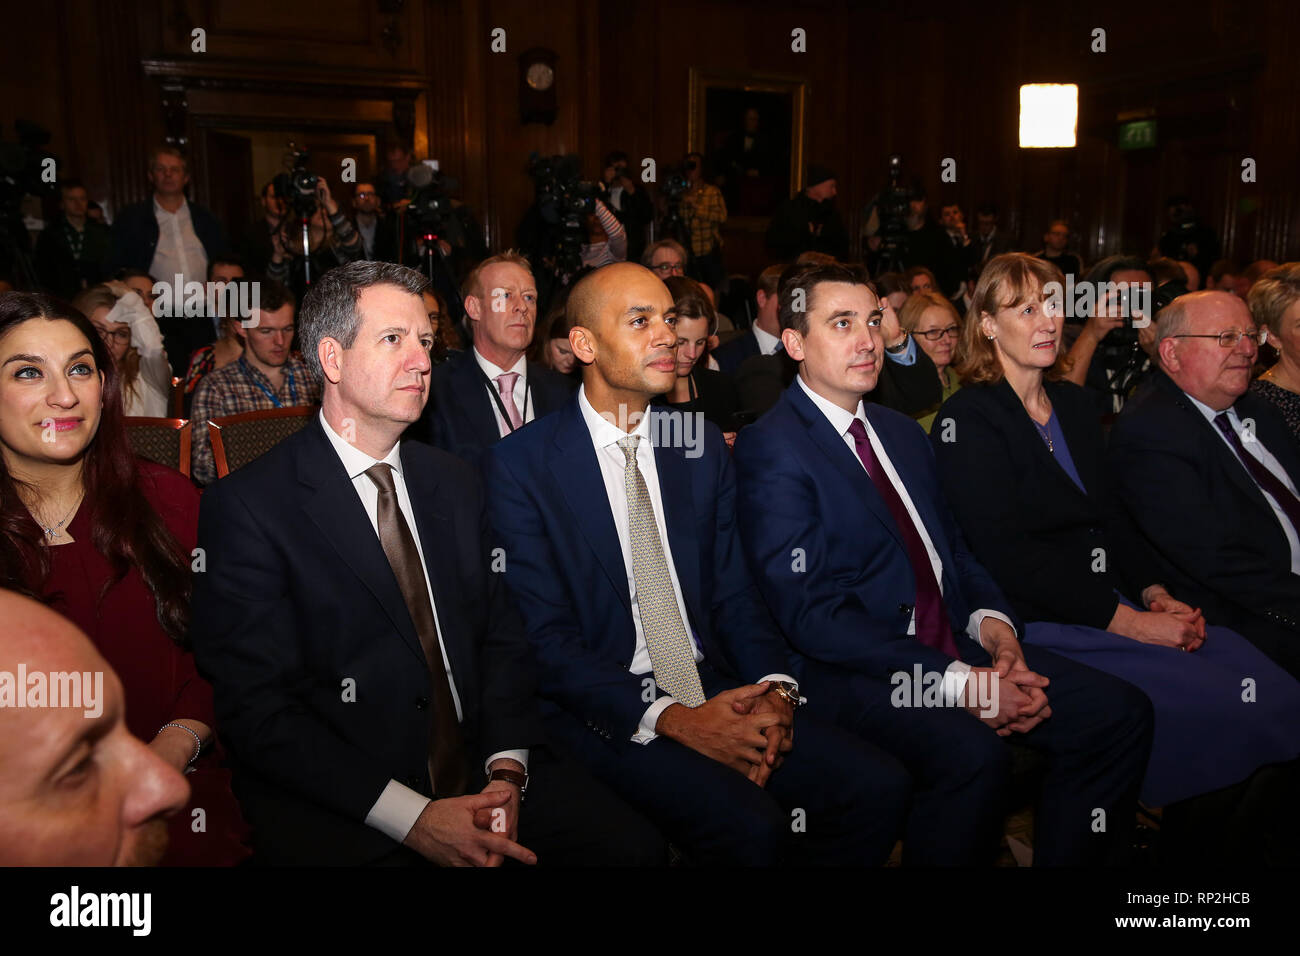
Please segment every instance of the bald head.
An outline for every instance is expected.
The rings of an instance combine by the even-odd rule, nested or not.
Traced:
[[[121,865],[157,863],[166,848],[165,818],[188,800],[189,787],[181,775],[126,730],[121,683],[91,642],[69,621],[43,605],[8,591],[0,591],[0,691],[0,865]]]
[[[1256,326],[1244,301],[1228,292],[1211,290],[1187,294],[1179,297],[1161,311],[1158,318],[1156,345],[1161,367],[1184,392],[1216,411],[1227,410],[1250,386],[1253,365],[1258,351],[1257,341],[1243,335],[1230,348],[1219,344],[1218,337],[1225,332],[1255,333]]]
[[[565,310],[574,320],[569,342],[576,357],[585,364],[584,381],[590,399],[594,392],[608,390],[618,393],[617,401],[631,405],[669,390],[676,378],[676,336],[672,296],[665,284],[650,270],[634,263],[613,263],[585,276],[571,291]]]

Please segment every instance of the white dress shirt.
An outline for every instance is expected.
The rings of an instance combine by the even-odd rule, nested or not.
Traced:
[[[772,335],[761,328],[756,323],[752,325],[752,332],[759,346],[760,354],[765,355],[771,355],[775,353],[777,348],[781,343],[781,339],[777,336]]]
[[[626,457],[617,442],[631,435],[640,436],[636,456],[637,466],[646,484],[681,621],[691,639],[696,665],[704,660],[698,639],[692,629],[675,566],[667,533],[664,506],[650,434],[650,418],[648,410],[631,432],[625,432],[594,409],[586,398],[585,387],[579,389],[579,405],[595,449],[620,545],[631,603],[636,642],[630,673],[640,676],[653,673],[653,667],[643,629],[635,583],[630,535],[630,513],[625,486]],[[655,728],[659,715],[677,700],[669,695],[658,696],[645,712],[631,741],[645,745],[656,738]],[[769,674],[756,681],[778,680],[795,683],[794,678],[784,674]]]
[[[375,459],[348,442],[336,433],[321,410],[318,415],[326,436],[341,460],[378,537],[378,487],[364,472],[381,461],[391,466],[398,506],[410,530],[419,554],[438,633],[438,639],[458,721],[463,720],[463,712],[451,664],[441,640],[441,627],[411,501],[403,477],[399,441],[383,459]],[[365,822],[400,843],[405,838],[430,800],[425,796],[391,779],[367,815]],[[515,759],[527,768],[528,750],[498,752],[487,759],[487,765],[500,758]]]
[[[1234,407],[1227,410],[1229,422],[1241,441],[1243,448],[1280,481],[1292,494],[1296,494],[1297,489],[1284,468],[1268,450],[1252,429],[1248,437]],[[1247,474],[1259,489],[1272,509],[1287,539],[1291,557],[1291,573],[1300,575],[1300,538],[1297,531],[1277,501],[1261,486],[1254,479],[1247,467]],[[1214,423],[1218,413],[1192,396],[1186,395],[1210,424],[1215,434],[1240,461],[1237,451]]]
[[[156,280],[168,283],[173,282],[175,275],[180,274],[183,282],[195,281],[202,283],[206,281],[208,261],[205,249],[194,231],[188,201],[184,201],[175,213],[169,212],[160,205],[155,197],[153,201],[154,211],[159,228],[159,238],[149,272]]]
[[[943,565],[929,533],[881,441],[868,420],[861,399],[855,413],[851,413],[814,392],[799,374],[796,379],[803,390],[833,426],[852,452],[855,460],[867,471],[857,453],[855,440],[848,430],[855,419],[863,423],[876,458],[900,497],[923,542],[941,592],[943,588]],[[945,703],[951,705],[958,699],[964,688],[970,670],[970,666],[959,660],[953,660],[946,669],[942,687]],[[979,629],[985,618],[990,617],[1003,621],[1014,630],[1014,626],[1006,615],[991,609],[977,609],[971,613],[967,623],[966,635],[983,647]],[[915,609],[908,625],[908,635],[916,635]]]
[[[471,353],[481,369],[492,384],[484,386],[489,389],[489,401],[496,419],[500,438],[510,434],[511,428],[507,419],[502,416],[497,400],[500,396],[496,381],[497,377],[508,372],[519,373],[512,392],[516,408],[520,411],[524,424],[534,421],[535,411],[532,406],[530,393],[527,386],[527,364],[526,355],[522,355],[511,369],[502,369],[483,357],[475,347]]]

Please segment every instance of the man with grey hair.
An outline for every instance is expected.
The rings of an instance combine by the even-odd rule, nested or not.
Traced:
[[[1265,337],[1241,299],[1221,291],[1204,291],[1181,296],[1159,313],[1155,346],[1161,371],[1124,409],[1110,437],[1109,461],[1116,506],[1130,518],[1135,546],[1150,551],[1153,577],[1203,610],[1206,619],[1241,632],[1280,665],[1300,677],[1300,450],[1274,407],[1249,391],[1253,364]]]
[[[207,491],[201,511],[199,537],[208,565],[195,582],[192,638],[199,669],[213,684],[217,714],[233,760],[234,786],[253,831],[254,860],[272,864],[500,865],[506,857],[525,863],[650,863],[662,861],[666,847],[654,829],[583,773],[543,748],[522,627],[486,539],[482,495],[472,469],[449,454],[401,437],[420,416],[429,393],[433,331],[421,297],[427,281],[414,269],[363,260],[330,270],[311,287],[300,314],[303,357],[322,386],[322,410],[307,427]]]

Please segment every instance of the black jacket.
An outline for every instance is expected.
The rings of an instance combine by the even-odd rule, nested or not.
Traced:
[[[108,276],[108,266],[111,253],[111,236],[109,228],[103,224],[87,217],[84,225],[80,258],[74,256],[66,231],[67,222],[64,216],[59,215],[48,222],[37,241],[35,249],[35,266],[41,286],[50,293],[69,301],[83,289],[104,281]]]
[[[235,792],[254,831],[254,850],[264,862],[351,865],[373,862],[399,849],[397,843],[363,821],[391,779],[429,796],[427,764],[431,678],[419,639],[391,567],[352,483],[317,419],[304,429],[206,490],[200,514],[199,543],[206,556],[206,571],[195,575],[191,637],[200,672],[213,684],[218,728],[232,755]],[[448,455],[418,443],[402,442],[401,462],[432,587],[440,634],[463,710],[462,728],[472,775],[492,753],[539,744],[530,662],[520,622],[506,594],[503,575],[492,571],[480,486],[470,468]]]
[[[1045,386],[1086,493],[1082,493],[1050,452],[1013,388],[1005,380],[998,385],[965,385],[941,406],[930,435],[944,492],[969,546],[1025,620],[1079,624],[1105,629],[1117,610],[1116,588],[1137,602],[1142,588],[1158,580],[1143,572],[1141,556],[1118,553],[1126,537],[1108,512],[1103,436],[1093,398],[1087,390],[1068,382],[1048,382]]]
[[[802,191],[779,207],[772,217],[766,237],[767,250],[779,261],[791,261],[803,252],[814,251],[829,254],[843,260],[848,254],[848,235],[842,219],[832,200],[820,202],[808,198]]]
[[[1300,663],[1300,576],[1291,572],[1291,554],[1285,534],[1263,493],[1215,428],[1165,373],[1157,372],[1150,383],[1126,404],[1111,433],[1108,462],[1118,499],[1140,534],[1161,557],[1156,577],[1176,596],[1203,609],[1207,620],[1237,629],[1295,674]],[[1254,435],[1282,466],[1294,484],[1300,487],[1300,450],[1275,408],[1249,391],[1233,404],[1239,417],[1254,421]]]
[[[433,369],[430,382],[430,397],[421,420],[408,431],[408,435],[430,443],[477,467],[483,452],[500,439],[493,402],[484,383],[484,377],[471,348],[466,348]],[[526,381],[535,420],[558,409],[572,396],[576,388],[572,379],[530,361],[527,365]]]
[[[148,271],[151,267],[159,237],[159,228],[154,210],[154,199],[150,199],[124,207],[115,218],[112,228],[112,252],[110,258],[110,273],[124,267]],[[205,208],[187,200],[194,231],[204,248],[209,262],[215,257],[229,252],[227,239],[223,227],[213,214]],[[172,277],[154,276],[159,281],[168,280]]]

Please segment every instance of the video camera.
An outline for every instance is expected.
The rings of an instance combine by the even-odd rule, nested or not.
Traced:
[[[916,192],[902,185],[901,154],[892,154],[888,161],[888,186],[879,194],[874,202],[879,223],[877,234],[881,241],[879,252],[882,264],[882,271],[902,271],[903,249],[910,212],[910,203],[918,197]]]
[[[406,234],[424,239],[427,246],[436,238],[445,240],[450,245],[459,246],[465,243],[464,231],[460,220],[454,213],[452,194],[458,187],[458,180],[442,175],[440,171],[425,162],[411,167],[407,174],[407,180],[413,191],[403,213],[406,218]]]
[[[605,194],[603,184],[582,181],[579,174],[580,162],[576,155],[543,157],[534,151],[530,156],[529,171],[535,185],[537,211],[548,232],[543,245],[543,258],[552,265],[556,275],[570,275],[581,269],[581,247],[587,238],[586,217],[596,211],[595,200]]]
[[[50,155],[43,147],[50,141],[50,132],[26,120],[19,119],[14,122],[17,142],[0,141],[0,270],[10,271],[21,288],[35,288],[36,278],[29,250],[29,242],[21,207],[26,194],[41,196],[54,192],[55,184],[44,179],[42,175]]]
[[[320,177],[308,170],[309,151],[289,142],[285,165],[290,167],[288,171],[277,174],[272,181],[274,195],[288,204],[297,219],[311,218],[317,208],[317,190]]]

